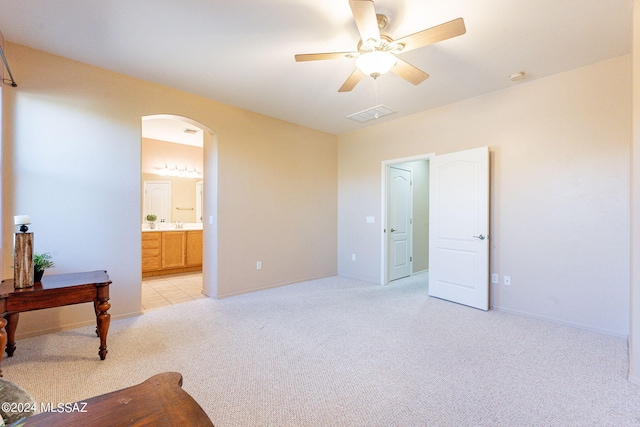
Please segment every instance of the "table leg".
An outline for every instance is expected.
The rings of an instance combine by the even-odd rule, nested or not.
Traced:
[[[95,300],[97,301],[94,301],[94,309],[96,317],[96,320],[99,314],[98,306],[99,304],[99,300]],[[97,325],[95,331],[97,337],[101,336],[99,334],[99,333]]]
[[[16,348],[15,341],[15,335],[19,319],[19,313],[11,313],[6,315],[6,330],[7,334],[6,351],[8,357],[12,357]]]
[[[100,342],[99,353],[101,360],[104,360],[108,352],[107,347],[106,339],[110,323],[110,314],[106,312],[111,306],[108,302],[108,298],[104,298],[97,301],[96,309],[97,313],[97,328],[98,334],[100,338]]]
[[[0,318],[0,349],[4,348],[6,344],[7,340],[7,335],[4,329],[7,323],[7,322],[3,314]],[[3,353],[4,352],[0,351],[0,365],[1,365]],[[0,377],[2,377],[3,376],[1,368],[0,369]]]

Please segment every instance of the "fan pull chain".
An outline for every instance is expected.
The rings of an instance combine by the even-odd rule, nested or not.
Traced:
[[[378,86],[377,79],[375,79],[373,80],[374,96],[374,105],[376,108],[379,104],[378,103]],[[375,112],[374,116],[377,120],[379,117],[377,112]]]
[[[377,79],[375,79],[373,80],[374,88],[374,105],[378,105],[378,94]]]

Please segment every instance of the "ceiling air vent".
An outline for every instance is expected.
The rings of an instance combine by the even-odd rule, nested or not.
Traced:
[[[184,133],[191,134],[195,134],[199,131],[195,129],[186,128],[184,131]]]
[[[347,118],[354,120],[361,123],[380,118],[384,116],[396,113],[396,111],[381,104],[380,105],[358,112],[347,116]]]

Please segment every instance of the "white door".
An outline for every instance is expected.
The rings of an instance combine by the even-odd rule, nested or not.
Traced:
[[[144,196],[143,219],[144,220],[148,214],[155,214],[157,217],[157,222],[161,222],[162,219],[166,222],[171,222],[171,183],[163,181],[144,181]]]
[[[395,167],[389,167],[388,183],[389,193],[389,209],[387,230],[389,231],[388,235],[389,249],[389,281],[400,279],[411,275],[411,233],[412,211],[412,180],[411,171],[402,169]]]
[[[488,146],[476,149],[432,157],[430,161],[430,230],[429,263],[429,295],[484,310],[489,310],[489,155]]]

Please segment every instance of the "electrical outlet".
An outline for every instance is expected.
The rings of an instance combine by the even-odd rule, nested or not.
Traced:
[[[256,264],[256,270],[261,270],[262,268],[262,262],[260,261],[259,260]]]
[[[505,275],[504,278],[504,285],[507,286],[511,286],[511,277]]]
[[[495,273],[491,275],[491,283],[494,284],[499,284],[499,274],[495,274]]]
[[[356,254],[352,254],[352,261],[356,261]]]

